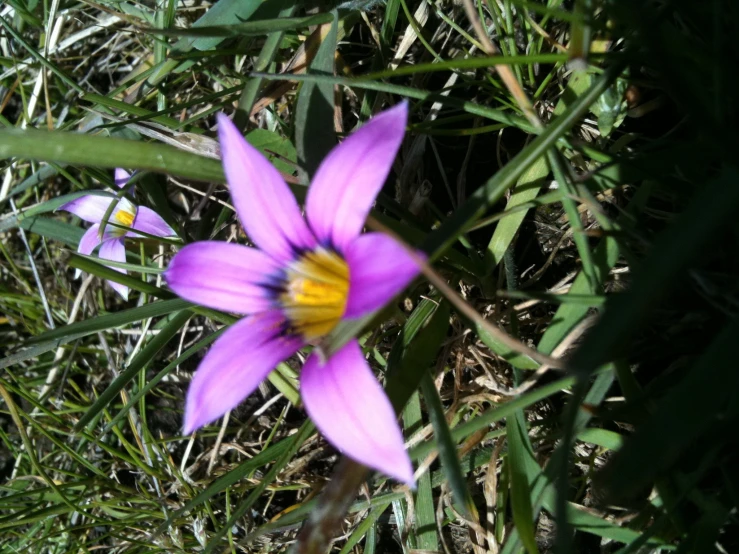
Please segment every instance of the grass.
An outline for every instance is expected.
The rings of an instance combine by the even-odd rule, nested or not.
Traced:
[[[0,345],[0,552],[116,552],[568,553],[733,552],[739,550],[736,426],[739,421],[734,349],[739,305],[736,216],[739,200],[735,145],[739,13],[732,2],[465,1],[458,3],[395,0],[313,5],[283,1],[65,3],[12,0],[0,9]],[[216,112],[226,112],[283,173],[299,199],[324,152],[370,115],[407,98],[412,112],[402,152],[367,225],[392,232],[430,255],[424,276],[391,306],[370,318],[342,324],[329,336],[329,352],[357,335],[400,417],[419,481],[413,492],[344,458],[317,433],[299,403],[297,357],[279,365],[262,387],[226,417],[191,436],[181,435],[184,397],[191,376],[209,345],[235,317],[184,302],[167,289],[160,274],[181,244],[204,239],[247,241],[231,207],[214,134]],[[113,167],[137,170],[137,199],[164,216],[181,240],[129,240],[127,276],[75,252],[84,228],[79,221],[55,210],[75,194],[110,187]],[[133,290],[125,303],[103,280],[113,278]]]

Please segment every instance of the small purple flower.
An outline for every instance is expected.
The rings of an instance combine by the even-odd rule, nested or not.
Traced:
[[[181,297],[206,306],[247,316],[229,328],[207,353],[194,376],[187,395],[184,430],[188,434],[236,407],[279,363],[330,332],[342,319],[358,318],[383,306],[416,276],[420,270],[402,246],[388,236],[377,233],[360,234],[368,214],[389,173],[405,132],[408,106],[405,102],[376,116],[329,153],[317,171],[307,195],[305,220],[293,195],[277,171],[256,149],[249,145],[227,117],[219,114],[218,127],[225,172],[238,216],[256,248],[211,241],[192,243],[179,251],[164,274],[168,284]],[[413,470],[393,408],[366,361],[357,340],[351,341],[327,361],[312,352],[305,364],[300,377],[302,399],[310,417],[328,441],[352,459],[406,483],[413,484]]]
[[[99,244],[100,245],[99,258],[125,263],[126,259],[124,237],[143,238],[137,231],[161,237],[176,235],[175,231],[154,211],[144,206],[137,206],[122,196],[109,218],[109,222],[100,238],[100,224],[111,203],[115,201],[108,196],[100,195],[84,195],[57,208],[69,212],[93,224],[84,234],[79,243],[78,253],[89,256]],[[131,175],[123,169],[115,169],[115,183],[120,189],[126,185]],[[127,301],[129,288],[113,281],[106,281]],[[111,268],[125,274],[126,270],[115,267]],[[109,224],[111,223],[129,228],[130,230]],[[75,278],[79,276],[80,271],[76,270]]]

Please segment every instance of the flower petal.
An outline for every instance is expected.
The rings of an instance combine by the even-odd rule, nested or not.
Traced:
[[[148,234],[163,237],[176,235],[175,231],[167,224],[161,216],[149,208],[144,206],[139,206],[136,212],[136,216],[133,223],[132,228]],[[134,231],[129,231],[128,236],[136,238],[145,238]]]
[[[259,384],[279,362],[294,354],[303,344],[300,339],[283,335],[284,318],[277,310],[247,317],[234,324],[218,339],[202,361],[193,378],[187,393],[184,433],[189,434],[200,427],[217,419],[236,406],[256,389]]]
[[[101,259],[106,259],[118,262],[125,263],[126,259],[125,246],[122,238],[113,238],[108,240],[104,240],[101,245],[99,255]],[[124,300],[128,300],[129,287],[111,280],[107,280],[111,287],[122,296]],[[110,268],[123,274],[127,274],[126,270],[116,267]]]
[[[278,260],[284,261],[293,260],[301,250],[310,249],[316,246],[315,239],[305,223],[295,198],[279,173],[261,153],[247,142],[231,121],[224,114],[218,114],[218,130],[224,169],[237,213],[248,235],[256,245]]]
[[[99,224],[94,224],[84,233],[79,242],[78,249],[78,253],[85,255],[90,255],[94,250],[102,241],[99,235]]]
[[[110,195],[90,195],[82,196],[59,207],[58,210],[62,210],[67,211],[76,215],[85,221],[92,223],[99,223],[113,200]]]
[[[175,255],[164,275],[168,285],[176,294],[187,300],[212,308],[243,314],[250,314],[266,310],[272,306],[273,302],[269,288],[277,284],[281,275],[281,269],[271,257],[259,250],[240,245],[216,241],[202,241],[185,246]]]
[[[409,485],[413,485],[413,467],[404,446],[404,439],[391,403],[370,369],[356,340],[352,340],[323,365],[315,352],[310,356],[301,373],[301,396],[309,416],[328,441],[339,450],[352,459]]]
[[[344,317],[349,318],[359,317],[384,305],[405,288],[419,273],[420,269],[405,249],[392,237],[379,233],[367,233],[354,240],[345,251],[345,259],[349,267],[349,292]],[[425,257],[423,253],[417,252],[418,257]]]
[[[78,253],[85,255],[90,255],[98,245],[102,242],[99,236],[99,224],[94,224],[84,233],[79,242],[78,249]],[[75,279],[79,277],[81,273],[81,269],[75,269],[75,273],[74,277]]]
[[[128,181],[131,177],[131,173],[128,172],[120,168],[116,168],[114,172],[114,182],[117,187],[121,188],[126,185]]]
[[[306,213],[308,220],[319,242],[325,246],[332,246],[341,251],[360,233],[374,201],[386,180],[403,139],[407,120],[408,103],[403,102],[398,105],[375,116],[331,151],[319,167],[307,194]]]

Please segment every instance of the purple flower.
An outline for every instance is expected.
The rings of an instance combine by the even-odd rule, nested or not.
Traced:
[[[176,235],[175,231],[154,211],[144,206],[137,206],[122,196],[112,213],[101,238],[100,233],[100,224],[111,203],[115,201],[106,195],[84,195],[57,208],[75,214],[83,220],[94,224],[83,234],[78,247],[78,252],[89,256],[99,244],[100,246],[99,257],[117,262],[126,262],[124,237],[143,238],[137,231],[161,237]],[[123,169],[115,169],[115,183],[120,189],[126,185],[131,175]],[[124,299],[128,299],[129,288],[113,281],[107,281]],[[111,268],[125,274],[126,270],[115,267]],[[79,276],[80,271],[76,270],[75,278]]]
[[[408,106],[405,102],[376,116],[329,153],[317,171],[307,195],[305,220],[293,195],[275,168],[254,148],[249,145],[227,117],[219,114],[219,136],[225,172],[238,216],[256,248],[221,242],[198,242],[184,247],[173,259],[165,274],[168,285],[181,297],[206,306],[247,316],[229,328],[205,356],[194,376],[187,395],[184,430],[187,434],[222,416],[249,395],[277,364],[328,333],[344,318],[356,318],[382,307],[418,274],[419,268],[401,245],[386,235],[375,233],[360,234],[366,218],[389,173],[405,132]],[[326,362],[314,351],[306,361],[300,377],[301,395],[307,412],[326,439],[350,458],[406,483],[413,484],[413,470],[393,408],[366,361],[357,340],[352,340]]]

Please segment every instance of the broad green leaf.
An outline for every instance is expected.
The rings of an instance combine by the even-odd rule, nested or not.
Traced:
[[[282,136],[275,132],[264,129],[254,129],[246,134],[246,140],[266,156],[278,170],[291,175],[295,169],[295,164],[297,161],[297,154],[295,148],[288,138]],[[286,163],[283,159],[293,163],[292,164]]]
[[[193,24],[193,28],[234,25],[248,20],[261,4],[262,0],[219,0],[208,9],[208,11]],[[193,48],[202,51],[213,49],[223,41],[223,37],[187,37],[179,40],[173,47],[173,51],[186,52]]]

